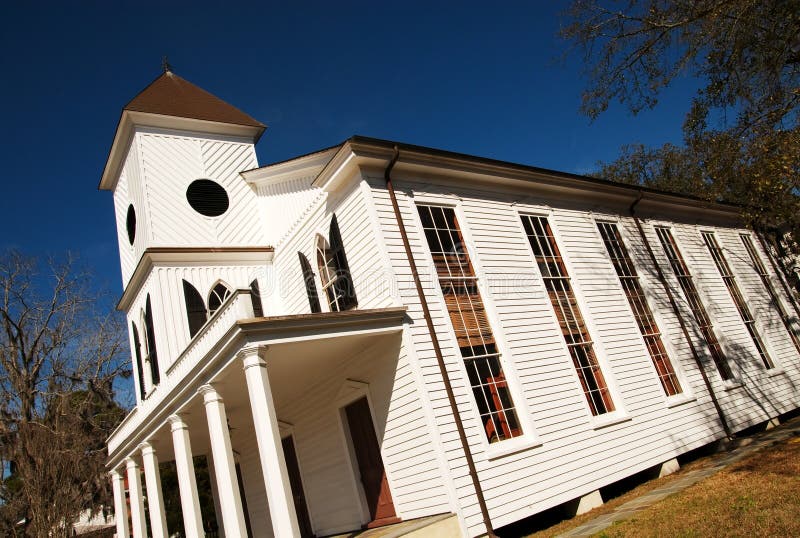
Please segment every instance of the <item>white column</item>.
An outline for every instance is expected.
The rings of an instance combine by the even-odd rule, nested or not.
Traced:
[[[287,469],[273,400],[265,361],[261,355],[266,351],[266,347],[258,348],[244,348],[239,355],[243,361],[263,476],[267,493],[270,514],[274,535],[300,537],[300,533]]]
[[[247,534],[242,505],[229,433],[224,403],[217,391],[212,385],[208,384],[200,387],[200,391],[203,395],[208,424],[216,481],[221,506],[226,537],[235,538],[246,538]]]
[[[138,463],[133,459],[129,457],[126,460],[131,516],[132,529],[134,538],[147,538],[144,507],[144,502],[139,467]]]
[[[163,494],[157,456],[155,450],[149,443],[145,442],[140,446],[142,455],[146,486],[148,504],[150,520],[150,527],[152,538],[168,538],[167,527],[164,506]]]
[[[216,521],[218,529],[218,536],[225,536],[224,527],[218,489],[216,483],[216,478],[213,471],[214,467],[213,456],[209,451],[206,456],[209,475],[209,479],[214,506]]]
[[[178,415],[171,415],[169,419],[172,434],[178,480],[185,533],[187,537],[204,537],[204,531],[195,474],[190,440],[189,436],[188,427],[182,417]]]
[[[117,538],[129,538],[130,534],[129,526],[127,505],[125,497],[125,492],[124,477],[116,469],[110,472],[111,477],[115,508],[115,512],[116,534]]]

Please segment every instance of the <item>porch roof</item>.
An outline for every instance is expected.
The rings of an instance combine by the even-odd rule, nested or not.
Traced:
[[[238,352],[246,346],[268,346],[286,349],[298,343],[297,350],[307,350],[309,344],[332,342],[362,344],[373,337],[402,330],[406,315],[406,307],[395,307],[337,312],[277,316],[253,318],[248,290],[237,290],[175,361],[167,369],[157,389],[129,413],[108,439],[109,469],[117,466],[124,457],[134,452],[139,444],[151,437],[165,425],[168,417],[186,409],[197,396],[197,388],[220,378],[220,374],[236,360]],[[249,316],[241,315],[243,308],[249,307]]]

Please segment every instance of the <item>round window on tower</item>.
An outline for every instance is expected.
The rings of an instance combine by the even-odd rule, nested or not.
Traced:
[[[136,231],[136,215],[135,210],[132,204],[130,204],[127,211],[126,222],[127,235],[129,240],[129,244],[133,245],[135,239]]]
[[[192,208],[199,213],[205,216],[212,217],[216,217],[225,213],[229,206],[229,199],[225,190],[220,184],[208,179],[199,179],[192,182],[187,189],[186,193],[187,201]]]

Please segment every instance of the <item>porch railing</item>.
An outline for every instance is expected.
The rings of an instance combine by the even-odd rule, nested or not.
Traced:
[[[113,454],[121,444],[138,430],[144,420],[163,404],[166,399],[200,363],[227,332],[240,320],[254,317],[250,289],[237,289],[220,307],[191,340],[177,358],[168,365],[160,382],[125,418],[108,439],[109,455]]]

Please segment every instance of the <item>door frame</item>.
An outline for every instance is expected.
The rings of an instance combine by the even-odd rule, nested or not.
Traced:
[[[347,467],[349,471],[351,486],[359,503],[361,514],[361,525],[367,525],[371,520],[371,515],[363,487],[361,483],[357,460],[350,433],[345,408],[352,403],[362,398],[366,398],[368,405],[373,427],[377,435],[378,429],[376,423],[373,404],[368,383],[346,378],[334,402],[337,409],[339,430],[342,443],[345,450]],[[382,462],[390,492],[394,490],[391,477],[385,462],[382,446],[381,439],[378,439]],[[397,517],[402,518],[399,512],[397,502],[393,496],[393,503]]]

